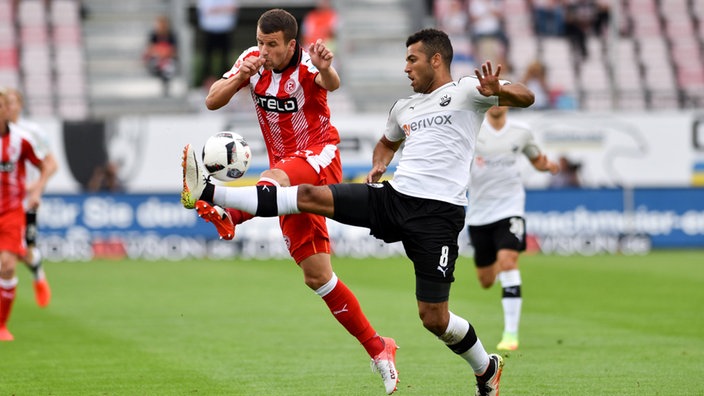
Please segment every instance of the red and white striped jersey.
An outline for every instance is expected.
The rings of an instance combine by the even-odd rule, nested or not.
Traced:
[[[279,73],[262,68],[239,88],[249,85],[261,130],[265,141],[271,166],[300,150],[318,148],[328,145],[337,145],[340,140],[337,129],[330,123],[330,112],[327,102],[327,91],[315,83],[315,78],[319,72],[312,63],[308,52],[298,47],[291,64]],[[243,52],[230,71],[226,72],[222,77],[230,78],[238,72],[243,60],[249,57],[259,57],[260,53],[258,47],[254,46]]]
[[[36,151],[29,137],[10,126],[8,126],[10,132],[0,137],[0,213],[22,207],[25,196],[26,161],[31,162],[34,166],[39,166],[44,156]]]

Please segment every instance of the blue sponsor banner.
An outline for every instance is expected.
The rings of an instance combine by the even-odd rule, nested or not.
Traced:
[[[591,237],[586,243],[595,243],[601,241],[606,245],[610,243],[608,238],[620,238],[631,235],[647,237],[654,248],[697,248],[704,247],[704,188],[640,188],[632,190],[610,189],[531,190],[527,192],[526,213],[528,232],[537,236],[539,240],[557,245],[580,244],[573,241],[577,238]],[[544,243],[540,246],[545,250]]]
[[[47,195],[43,198],[39,216],[39,231],[44,235],[65,235],[75,228],[83,229],[94,235],[107,236],[123,233],[150,233],[160,235],[175,235],[212,237],[217,236],[213,227],[199,219],[195,211],[183,209],[179,194],[86,194],[84,195]]]
[[[636,189],[634,196],[634,218],[638,228],[651,235],[654,247],[704,247],[704,188],[653,189]]]
[[[254,219],[237,228],[237,238],[233,241],[220,241],[214,227],[198,217],[195,211],[182,208],[179,193],[165,194],[89,194],[45,195],[39,213],[39,246],[47,259],[52,261],[73,260],[90,260],[94,258],[139,258],[143,259],[226,258],[238,257],[263,259],[289,257],[276,218]],[[526,205],[527,231],[542,252],[555,254],[644,253],[652,248],[704,248],[704,188],[684,188],[652,189],[642,188],[633,190],[597,189],[528,190]],[[344,256],[383,256],[402,253],[400,248],[382,243],[370,236],[367,229],[351,227],[328,221],[336,254]]]

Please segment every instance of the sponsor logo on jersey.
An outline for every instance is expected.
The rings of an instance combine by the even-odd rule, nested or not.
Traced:
[[[451,100],[451,97],[448,95],[444,95],[440,100],[440,106],[444,107],[450,104]]]
[[[15,163],[11,162],[0,162],[0,172],[13,172],[15,169]]]
[[[297,86],[297,84],[295,80],[291,78],[285,83],[284,87],[284,91],[288,94],[290,94],[294,92]]]
[[[404,132],[408,135],[412,132],[417,131],[434,126],[452,125],[452,115],[448,114],[443,114],[420,119],[403,125]]]
[[[256,101],[257,105],[267,111],[271,111],[281,113],[291,113],[299,111],[297,100],[295,97],[287,98],[282,99],[270,96],[266,96],[256,95]]]
[[[482,165],[485,166],[495,168],[499,167],[504,168],[508,168],[514,166],[516,162],[516,158],[508,158],[502,157],[498,158],[492,157],[481,157],[482,161]],[[475,157],[475,161],[476,159],[478,157]]]

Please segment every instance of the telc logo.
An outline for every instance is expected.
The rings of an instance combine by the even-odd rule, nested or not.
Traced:
[[[256,95],[256,101],[259,106],[267,111],[272,111],[282,113],[292,113],[298,111],[298,107],[297,100],[295,97],[283,99],[278,98],[269,96],[264,96]]]

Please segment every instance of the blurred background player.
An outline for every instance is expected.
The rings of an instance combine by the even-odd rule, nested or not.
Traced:
[[[26,227],[25,212],[23,201],[27,199],[28,207],[36,208],[40,202],[42,192],[48,178],[48,170],[43,161],[43,154],[36,151],[29,137],[17,130],[15,126],[9,123],[8,94],[4,91],[0,91],[0,156],[1,160],[0,173],[0,341],[11,341],[15,339],[8,329],[7,325],[15,298],[18,279],[15,273],[15,268],[18,260],[26,255],[25,231]],[[26,175],[26,161],[40,169],[40,174],[38,186],[32,190],[25,189]]]
[[[332,65],[334,55],[319,39],[306,50],[297,43],[298,26],[296,19],[284,9],[274,9],[263,13],[258,22],[256,35],[258,46],[247,49],[239,57],[232,68],[224,74],[223,78],[213,83],[206,99],[206,105],[211,111],[224,107],[240,89],[249,86],[268,153],[270,169],[263,172],[257,185],[286,186],[308,183],[318,185],[341,182],[342,169],[338,144],[340,140],[337,129],[330,123],[330,112],[327,102],[327,92],[336,90],[340,84],[339,76]],[[331,265],[329,237],[325,217],[308,214],[280,216],[280,225],[290,253],[303,272],[306,285],[315,291],[326,303],[336,319],[363,345],[384,380],[387,393],[392,393],[396,388],[397,379],[394,360],[396,346],[393,339],[380,337],[365,317],[356,297],[334,273]],[[237,210],[224,212],[222,208],[210,206],[207,202],[199,201],[196,206],[200,216],[214,224],[224,239],[232,239],[234,235],[234,223],[240,223],[254,216]]]
[[[22,95],[17,89],[6,89],[6,99],[8,103],[8,118],[14,131],[28,135],[33,142],[35,151],[43,157],[43,172],[39,172],[31,166],[26,172],[27,178],[26,182],[27,196],[31,197],[38,193],[39,199],[33,201],[28,198],[25,202],[26,226],[25,237],[27,248],[27,253],[22,259],[33,274],[33,283],[36,302],[41,307],[45,307],[49,304],[51,296],[50,288],[42,265],[41,254],[36,244],[37,232],[37,213],[40,203],[41,195],[50,177],[57,171],[58,167],[56,160],[50,149],[49,139],[45,131],[38,125],[22,117],[24,100]]]
[[[493,285],[497,276],[502,286],[502,302],[504,314],[504,330],[502,339],[496,348],[500,350],[514,350],[518,348],[518,330],[522,304],[521,289],[521,278],[518,266],[519,253],[526,248],[526,233],[524,216],[525,194],[520,171],[519,157],[525,154],[535,169],[556,174],[560,165],[547,159],[536,144],[528,125],[507,119],[508,108],[504,106],[494,106],[488,110],[478,136],[471,171],[467,220],[470,239],[474,249],[474,259],[481,287],[488,288]]]
[[[315,8],[307,13],[303,19],[301,26],[301,38],[304,48],[308,48],[312,44],[313,44],[319,39],[323,40],[323,43],[330,51],[336,51],[336,42],[339,19],[337,12],[331,3],[331,0],[318,0]]]
[[[458,237],[463,228],[470,166],[474,153],[474,145],[483,119],[482,114],[495,105],[527,107],[533,103],[535,96],[524,85],[499,79],[501,65],[494,71],[490,62],[484,63],[475,73],[476,78],[467,77],[454,81],[451,74],[453,51],[448,35],[436,29],[425,29],[408,36],[405,71],[416,94],[396,101],[390,111],[385,131],[373,150],[372,168],[367,176],[367,183],[342,183],[323,185],[232,187],[215,186],[201,173],[195,153],[187,145],[184,153],[182,202],[186,207],[195,205],[198,199],[240,209],[265,217],[295,213],[314,213],[331,218],[341,223],[370,229],[370,234],[388,243],[400,241],[414,268],[418,313],[424,327],[469,364],[476,379],[476,396],[498,396],[503,360],[500,355],[487,353],[472,326],[467,320],[449,311],[449,300],[459,248]],[[404,151],[391,181],[378,182],[402,144]]]
[[[230,66],[229,58],[232,45],[233,35],[239,19],[239,4],[237,0],[197,0],[198,26],[202,34],[202,41],[200,45],[201,51],[201,71],[197,82],[203,84],[206,90],[215,79],[217,75]]]

